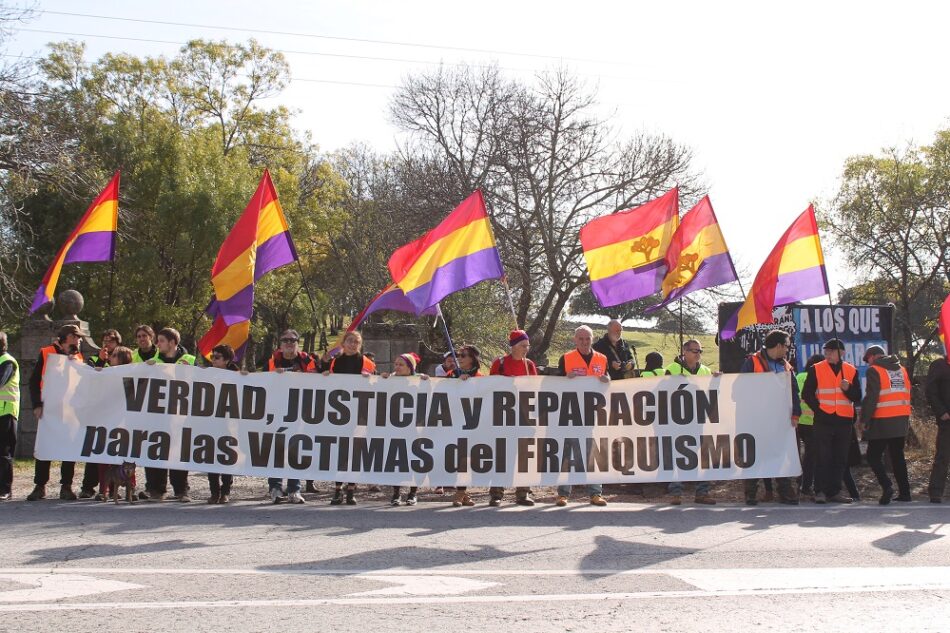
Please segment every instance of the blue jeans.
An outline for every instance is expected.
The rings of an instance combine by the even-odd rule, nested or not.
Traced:
[[[587,486],[590,495],[601,495],[603,490],[602,484],[590,484]],[[571,494],[572,486],[568,485],[569,486],[558,486],[557,491],[558,496],[569,497]]]
[[[702,496],[707,495],[711,486],[710,482],[703,481],[696,483],[695,494],[698,496]],[[683,494],[684,482],[677,482],[670,482],[668,489],[669,494],[678,496]]]
[[[300,481],[299,479],[287,479],[286,493],[289,494],[295,492],[299,492],[301,488]],[[281,484],[282,480],[279,478],[268,478],[268,484],[269,490],[277,489],[281,489]]]

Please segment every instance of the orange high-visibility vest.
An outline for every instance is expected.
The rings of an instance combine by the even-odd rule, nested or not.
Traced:
[[[48,358],[50,354],[61,354],[66,355],[70,358],[77,360],[81,363],[85,361],[82,354],[79,350],[75,355],[70,356],[54,345],[44,346],[40,351],[43,361],[43,366],[40,379],[40,388],[42,391],[43,385],[43,378],[45,377],[45,373],[48,366]]]
[[[312,357],[308,355],[302,356],[298,355],[295,359],[295,367],[299,367],[299,370],[292,370],[308,373],[316,372],[316,366]],[[271,356],[268,361],[268,371],[275,371],[277,367],[275,360],[279,352]]]
[[[564,369],[566,375],[571,375],[575,369],[584,370],[584,375],[595,376],[602,376],[606,373],[607,367],[607,357],[595,350],[589,364],[585,362],[579,351],[575,349],[564,355]]]
[[[836,375],[826,359],[814,365],[817,382],[816,394],[822,411],[831,415],[837,415],[844,418],[852,418],[855,412],[854,405],[840,388],[840,382],[842,378],[853,384],[857,376],[857,371],[854,365],[841,361],[841,376]]]
[[[911,384],[909,376],[905,368],[901,367],[900,371],[889,371],[880,366],[872,365],[869,370],[876,370],[879,375],[881,388],[877,405],[872,415],[873,419],[908,416],[911,414],[911,394],[910,390]]]
[[[757,373],[769,373],[773,371],[767,361],[763,359],[761,353],[755,353],[752,357],[754,372]],[[791,371],[792,368],[788,360],[782,359],[784,363],[786,371]]]

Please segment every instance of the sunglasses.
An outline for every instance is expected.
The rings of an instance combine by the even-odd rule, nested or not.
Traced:
[[[294,338],[283,338],[279,340],[281,341],[280,342],[285,344],[290,343],[294,343],[298,342],[298,339]]]

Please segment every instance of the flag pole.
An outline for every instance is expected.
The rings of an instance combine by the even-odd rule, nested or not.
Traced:
[[[109,327],[113,326],[112,318],[113,314],[113,295],[115,271],[115,254],[114,252],[110,267],[110,276],[107,307],[107,317],[106,322]]]
[[[295,260],[298,265],[298,269],[301,276],[303,288],[305,291],[311,306],[311,325],[315,337],[316,333],[317,325],[317,313],[314,299],[302,267],[302,265],[299,258]]]
[[[516,311],[514,306],[513,299],[507,279],[506,275],[502,277],[502,283],[505,289],[507,299],[508,303],[515,326],[515,328],[519,328],[520,326],[517,318]]]
[[[440,302],[436,302],[437,312],[437,316],[439,320],[441,320],[445,337],[456,368],[460,368],[457,359],[454,345],[451,338],[444,316],[441,310]]]
[[[519,323],[514,305],[510,287],[507,280],[507,275],[504,271],[506,270],[502,260],[500,251],[498,251],[499,261],[501,262],[503,273],[501,280],[505,290],[508,303],[516,330],[521,327]],[[494,214],[491,206],[483,194],[482,199],[484,203],[490,219],[494,221]],[[494,231],[491,221],[489,225],[493,239],[496,243],[496,252],[497,250],[497,240],[495,240]]]

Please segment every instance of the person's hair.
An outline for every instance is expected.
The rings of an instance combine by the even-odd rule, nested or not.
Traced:
[[[654,351],[647,354],[645,358],[646,364],[644,368],[645,371],[651,371],[661,369],[664,364],[664,357],[658,352]]]
[[[220,354],[228,364],[233,361],[235,353],[231,345],[227,344],[222,344],[215,346],[212,350],[212,354]]]
[[[114,339],[117,345],[122,345],[122,338],[120,333],[115,329],[110,328],[105,330],[102,334],[103,339],[107,337]]]
[[[589,326],[585,325],[580,325],[582,326],[577,327],[574,332],[575,336],[578,332],[584,331],[593,337],[593,332],[591,328]]]
[[[764,345],[766,349],[772,349],[781,344],[788,345],[790,338],[787,332],[780,330],[771,330],[765,338]]]
[[[142,324],[137,326],[134,331],[135,337],[141,331],[145,331],[154,342],[156,336],[154,331],[152,327],[146,324]]]
[[[0,353],[6,353],[8,345],[8,341],[7,334],[4,332],[0,331]]]
[[[808,358],[805,366],[806,370],[810,368],[816,364],[824,360],[824,356],[821,354],[814,354]]]
[[[607,324],[607,328],[611,327],[610,326],[615,324],[621,326],[622,329],[622,322],[618,319],[611,319]]]
[[[300,336],[296,330],[292,329],[288,329],[283,331],[278,338],[280,339],[292,337],[299,340]]]
[[[64,342],[69,335],[81,336],[82,334],[80,329],[77,325],[73,324],[68,324],[62,326],[59,330],[57,336],[59,342]]]
[[[349,338],[353,337],[357,339],[358,343],[362,346],[363,338],[360,332],[354,330],[346,333],[341,341],[345,343]]]
[[[132,361],[133,353],[131,349],[125,346],[119,345],[111,352],[110,358],[113,356],[117,357],[120,362],[115,363],[119,365],[130,364]]]
[[[687,347],[693,345],[693,344],[700,345],[701,345],[700,341],[696,339],[691,339],[684,341],[684,342],[682,346],[682,350],[685,351]]]
[[[469,353],[471,357],[473,362],[473,366],[476,371],[480,370],[480,363],[479,361],[480,351],[475,345],[471,344],[464,344],[457,348],[457,353],[460,352],[465,351]]]
[[[167,340],[174,341],[176,345],[180,343],[181,339],[181,336],[177,329],[170,327],[165,327],[160,330],[157,334],[157,336],[161,336],[167,339]]]

